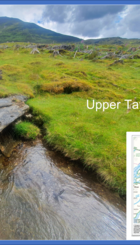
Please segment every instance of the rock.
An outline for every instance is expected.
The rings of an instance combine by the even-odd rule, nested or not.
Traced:
[[[29,106],[24,103],[27,98],[27,97],[19,95],[20,96],[16,95],[18,96],[12,96],[8,98],[0,99],[0,132],[2,132],[4,128],[5,128],[17,119],[23,115],[28,111],[29,107]]]
[[[50,46],[48,45],[43,44],[39,44],[38,43],[37,48],[42,48],[40,49],[44,48],[48,48]]]
[[[37,48],[33,48],[33,50],[29,53],[31,54],[40,53],[38,49]]]
[[[33,45],[29,44],[31,45],[26,46],[26,48],[33,48],[31,49],[37,48],[37,45]]]
[[[12,105],[12,102],[10,98],[5,98],[7,99],[0,99],[0,109],[4,107],[8,107]]]
[[[6,49],[10,47],[6,45],[5,45],[4,44],[3,49]]]
[[[16,50],[20,48],[20,46],[21,45],[17,44],[14,46],[14,50]]]
[[[0,80],[2,80],[2,70],[0,70]]]
[[[115,52],[112,52],[108,53],[103,57],[101,59],[111,58],[116,57],[116,56]]]
[[[31,119],[33,116],[30,114],[26,114],[25,117],[27,119]]]
[[[85,53],[91,54],[93,52],[92,48],[91,50],[86,50],[80,52]]]
[[[130,55],[128,54],[124,54],[126,55],[123,55],[120,57],[120,61],[122,59],[126,59],[130,58]]]
[[[60,55],[59,52],[59,50],[54,50],[53,53],[54,58],[55,56]]]
[[[140,59],[140,55],[136,54],[134,56],[133,54],[133,59]]]
[[[8,132],[0,133],[0,150],[4,156],[9,157],[10,157],[10,156],[12,152],[15,147],[19,142],[13,139],[12,134],[11,136],[10,132],[6,131]]]
[[[134,53],[136,51],[136,47],[131,47],[126,51],[131,52],[133,51]]]
[[[63,45],[59,46],[54,46],[53,49],[59,49],[57,50],[62,49],[72,51],[74,50],[75,46],[76,45]]]

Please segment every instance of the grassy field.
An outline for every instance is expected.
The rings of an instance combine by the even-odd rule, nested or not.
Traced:
[[[118,64],[110,66],[116,59],[95,59],[87,54],[77,53],[76,58],[73,58],[74,52],[66,52],[60,56],[55,57],[47,50],[40,51],[40,54],[30,54],[31,50],[22,48],[15,50],[12,44],[5,44],[12,47],[10,49],[0,50],[0,69],[2,72],[2,78],[0,81],[0,97],[4,97],[13,94],[25,94],[29,96],[28,104],[32,109],[34,114],[43,121],[46,132],[45,139],[57,149],[62,151],[66,155],[73,159],[80,159],[89,170],[95,169],[105,182],[109,186],[115,189],[121,194],[125,194],[126,188],[126,131],[140,131],[140,122],[139,109],[132,110],[127,110],[125,99],[129,99],[140,102],[140,59],[130,59],[124,60],[124,64]],[[92,106],[93,99],[97,102],[121,102],[119,109],[114,109],[100,110],[96,111],[87,109],[87,98]],[[129,47],[119,46],[116,45],[112,46],[98,46],[103,57],[108,50],[121,50],[125,53]],[[139,49],[134,53],[139,54]]]

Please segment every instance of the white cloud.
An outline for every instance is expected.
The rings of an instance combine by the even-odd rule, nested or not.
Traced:
[[[140,38],[140,6],[129,5],[125,6],[119,5],[108,5],[104,6],[100,5],[82,5],[84,6],[78,5],[0,5],[0,16],[5,16],[9,17],[18,18],[24,21],[34,23],[40,26],[63,34],[76,36],[85,39],[92,38],[109,37],[113,37],[117,36],[129,38]],[[40,21],[40,24],[37,22]]]

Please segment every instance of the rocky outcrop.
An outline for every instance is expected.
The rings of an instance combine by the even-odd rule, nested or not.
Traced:
[[[6,98],[4,98],[0,99],[0,132],[2,132],[4,128],[5,128],[27,112],[29,108],[29,106],[24,103],[27,99],[27,97],[25,96],[19,95],[15,95],[17,96],[13,96]]]
[[[53,49],[59,49],[57,50],[62,49],[72,51],[74,50],[75,46],[76,45],[63,45],[59,46],[53,46]]]
[[[38,44],[37,47],[38,48],[42,49],[43,47],[45,49],[49,47],[49,45],[43,44]]]

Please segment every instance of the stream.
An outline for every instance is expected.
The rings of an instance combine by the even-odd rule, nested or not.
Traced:
[[[78,164],[65,158],[60,154],[53,151],[49,147],[45,147],[41,139],[38,139],[33,142],[20,142],[14,149],[10,157],[5,157],[0,153],[0,239],[3,240],[87,240],[126,240],[126,205],[124,200],[120,198],[118,194],[111,191],[101,184],[93,174],[90,174]]]

